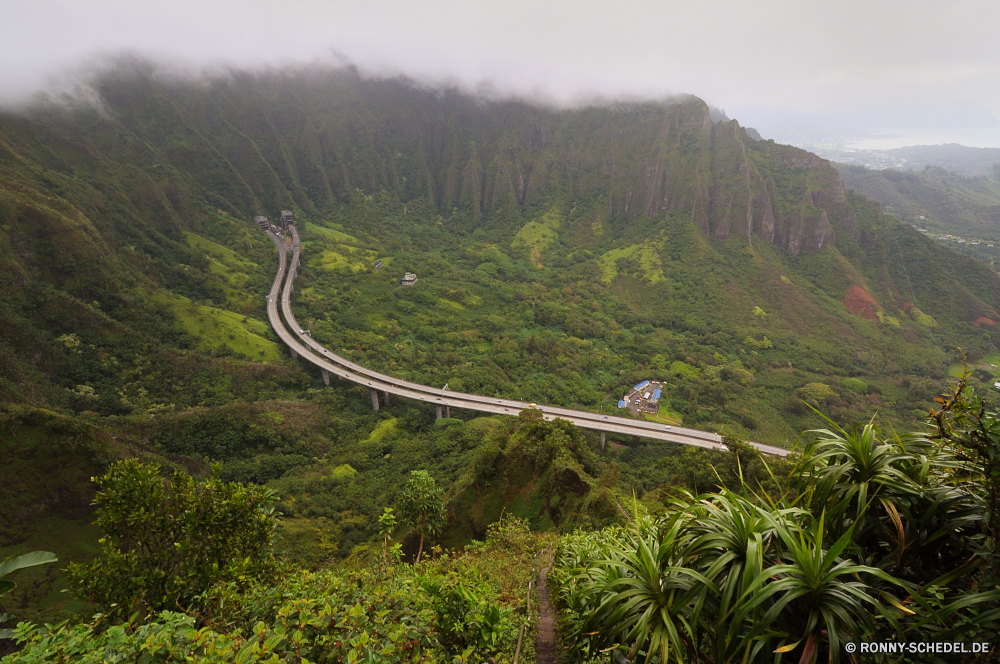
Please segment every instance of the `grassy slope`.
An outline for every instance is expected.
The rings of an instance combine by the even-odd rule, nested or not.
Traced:
[[[799,431],[816,423],[794,409],[794,389],[813,382],[832,384],[839,394],[833,410],[850,419],[878,410],[906,425],[926,406],[950,361],[947,352],[933,347],[947,336],[969,350],[983,339],[974,327],[946,330],[928,327],[904,301],[914,299],[941,319],[968,320],[984,310],[982,301],[994,298],[976,262],[954,258],[949,270],[969,270],[971,291],[940,268],[939,247],[898,226],[893,232],[909,261],[927,261],[935,267],[911,275],[906,291],[899,290],[900,267],[881,236],[893,222],[854,197],[867,246],[848,240],[837,250],[791,257],[768,244],[708,243],[681,218],[659,221],[583,249],[571,222],[542,255],[544,268],[537,268],[531,255],[512,258],[497,249],[446,231],[408,226],[406,238],[395,235],[391,216],[383,234],[390,242],[361,241],[394,252],[399,265],[423,265],[420,282],[413,289],[396,289],[396,274],[310,268],[304,271],[295,306],[319,338],[359,360],[408,377],[477,391],[593,408],[612,408],[628,384],[652,376],[666,379],[670,389],[665,406],[687,411],[689,422],[779,444],[793,441]],[[884,322],[870,322],[850,314],[840,301],[851,284],[863,284],[876,296]],[[662,279],[628,251],[645,235],[667,238],[648,250],[659,263]],[[843,378],[861,374],[874,390],[862,396],[841,387]],[[749,385],[725,380],[726,367],[750,369],[756,376]],[[671,363],[689,359],[701,378],[670,375]],[[959,298],[935,302],[934,291],[945,282]],[[605,282],[602,270],[617,252],[614,277]],[[309,251],[321,252],[325,245],[319,240]],[[766,349],[750,341],[769,340]]]
[[[264,338],[270,328],[268,323],[218,308],[195,303],[184,297],[162,292],[152,297],[173,314],[178,328],[197,339],[199,349],[208,352],[221,347],[225,347],[245,358],[263,362],[278,362],[284,357],[279,344]]]
[[[0,559],[34,549],[55,551],[61,562],[17,574],[18,587],[1,608],[21,618],[55,621],[82,607],[63,594],[62,569],[66,562],[88,558],[96,552],[98,534],[90,525],[92,492],[89,480],[117,455],[137,451],[94,452],[92,434],[108,442],[112,430],[122,443],[139,445],[152,413],[287,393],[295,369],[212,358],[218,352],[277,360],[276,345],[247,331],[268,334],[262,303],[275,258],[257,235],[235,225],[226,213],[201,202],[192,206],[197,188],[172,169],[164,169],[115,130],[82,142],[76,132],[60,133],[21,118],[5,116],[0,123],[0,259],[3,269],[5,335],[0,345],[0,399],[84,412],[82,418],[31,415],[27,424],[14,417],[0,426],[4,518],[0,530]],[[106,420],[100,415],[125,416],[132,412],[133,420]],[[242,249],[240,257],[219,242]],[[216,306],[189,303],[190,297]],[[199,326],[198,316],[213,323]]]
[[[381,508],[394,502],[404,473],[424,466],[449,487],[468,471],[483,440],[503,424],[488,418],[436,427],[431,414],[405,402],[371,414],[362,393],[342,384],[324,390],[316,374],[279,357],[264,321],[263,298],[275,270],[275,249],[249,221],[254,213],[293,209],[301,221],[306,258],[295,296],[298,318],[335,349],[390,372],[433,384],[597,409],[613,407],[626,385],[655,375],[670,383],[666,403],[690,424],[783,444],[817,421],[796,406],[796,390],[809,383],[830,383],[836,397],[823,406],[844,421],[879,412],[892,423],[912,422],[944,376],[955,344],[979,357],[995,350],[995,343],[967,323],[1000,304],[995,276],[899,227],[859,195],[837,202],[833,170],[805,153],[745,138],[734,123],[711,126],[698,99],[557,113],[515,102],[484,105],[451,92],[431,96],[397,81],[365,82],[347,74],[252,78],[194,88],[118,72],[104,82],[106,113],[42,111],[30,119],[3,116],[0,125],[0,283],[11,296],[0,305],[13,331],[0,340],[2,398],[97,414],[121,439],[148,443],[161,452],[222,461],[229,477],[271,482],[288,500],[287,548],[314,564],[365,550]],[[870,290],[884,316],[880,323],[853,317],[840,302],[852,284]],[[755,219],[764,219],[765,198],[781,214],[772,242],[741,232],[749,192]],[[551,498],[528,489],[544,471],[512,474],[526,486],[517,508],[553,523]],[[253,402],[286,419],[271,429],[262,415],[232,405]],[[910,298],[940,324],[931,329],[902,309]],[[836,246],[814,246],[827,212]],[[841,386],[847,376],[861,376],[871,389],[864,395]],[[421,275],[416,288],[398,289],[398,279],[408,269]],[[902,274],[894,245],[902,247],[911,283]]]

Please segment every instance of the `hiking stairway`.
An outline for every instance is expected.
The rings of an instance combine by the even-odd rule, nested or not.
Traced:
[[[538,587],[539,609],[540,616],[535,644],[536,664],[556,664],[556,650],[555,623],[552,609],[549,600],[549,595],[547,585],[547,573],[551,567],[551,561],[541,570]]]

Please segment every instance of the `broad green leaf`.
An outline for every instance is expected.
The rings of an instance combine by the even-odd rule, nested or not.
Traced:
[[[42,551],[34,551],[0,563],[0,579],[14,571],[34,566],[58,561],[58,559],[54,553]]]

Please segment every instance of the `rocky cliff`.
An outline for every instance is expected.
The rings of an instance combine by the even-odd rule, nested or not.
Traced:
[[[350,198],[353,192],[392,189],[405,201],[423,197],[445,214],[455,208],[470,211],[474,222],[495,225],[529,217],[532,211],[555,200],[588,199],[610,219],[654,218],[673,210],[689,210],[693,222],[713,239],[756,238],[787,248],[792,254],[832,246],[842,234],[857,238],[857,220],[847,203],[840,175],[824,160],[804,151],[754,139],[735,121],[712,122],[707,104],[689,95],[655,103],[613,104],[560,111],[517,101],[487,103],[454,91],[425,91],[406,81],[366,81],[349,71],[280,76],[240,75],[198,86],[160,81],[146,72],[118,72],[100,81],[102,112],[87,129],[100,132],[102,144],[88,149],[130,150],[134,158],[165,159],[178,173],[144,178],[142,184],[168,208],[178,202],[171,199],[172,177],[192,176],[197,184],[246,214],[296,206],[310,212]]]

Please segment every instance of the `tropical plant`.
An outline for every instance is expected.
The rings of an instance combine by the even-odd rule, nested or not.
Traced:
[[[59,559],[52,552],[34,551],[15,557],[9,558],[0,563],[0,596],[7,594],[16,587],[16,583],[4,578],[16,571],[35,566],[55,562]],[[7,638],[12,638],[14,634],[13,630],[7,629],[0,629],[0,639]],[[8,614],[0,612],[0,623],[7,621],[12,617]]]
[[[776,546],[775,537],[776,527],[767,509],[747,498],[728,490],[724,490],[690,507],[694,517],[691,527],[694,538],[692,546],[707,577],[713,579],[719,592],[708,599],[714,612],[720,619],[714,641],[705,644],[711,647],[716,661],[728,661],[741,655],[748,658],[757,642],[743,638],[745,624],[758,625],[764,608],[758,606],[747,611],[742,608],[743,600],[751,593],[763,572],[766,561],[773,560]],[[742,611],[742,621],[733,618],[737,611]]]
[[[439,640],[454,655],[472,651],[484,659],[509,649],[517,630],[511,609],[500,606],[496,593],[475,569],[463,576],[454,572],[442,575],[428,575],[422,578],[421,587],[431,598],[440,632]]]
[[[972,485],[962,483],[955,473],[960,464],[949,445],[933,441],[920,432],[885,438],[873,422],[857,425],[850,433],[831,422],[833,428],[806,432],[812,436],[797,470],[800,498],[815,513],[823,510],[829,530],[836,537],[849,529],[853,530],[853,553],[866,562],[918,583],[929,574],[941,574],[954,567],[954,560],[971,554],[979,536],[978,525],[984,519],[984,503]]]
[[[803,663],[840,660],[845,641],[885,640],[913,633],[951,638],[969,634],[992,635],[1000,624],[1000,594],[992,580],[975,575],[984,555],[979,546],[983,504],[973,485],[962,481],[952,448],[918,434],[885,438],[872,421],[847,431],[831,422],[832,428],[807,432],[807,444],[793,475],[798,478],[784,494],[727,490],[695,497],[685,493],[669,501],[667,514],[657,522],[640,516],[632,526],[567,536],[560,545],[555,573],[556,597],[564,611],[571,650],[586,658],[621,647],[648,660],[746,662],[789,657]],[[773,489],[787,484],[775,478]]]
[[[647,516],[640,516],[629,530],[614,530],[615,539],[589,543],[586,551],[575,550],[572,544],[562,551],[560,586],[570,590],[564,597],[565,602],[578,608],[570,632],[576,649],[592,655],[625,644],[630,646],[630,659],[641,653],[647,662],[658,656],[663,663],[671,659],[681,663],[697,653],[695,646],[702,626],[701,611],[707,592],[716,585],[696,570],[690,555],[692,536],[688,528],[690,515],[679,510],[658,523]],[[580,567],[566,567],[567,557],[575,558]]]
[[[415,562],[420,563],[425,538],[437,536],[446,521],[443,497],[443,490],[437,487],[435,481],[427,471],[411,471],[407,486],[399,500],[400,513],[404,521],[416,528],[420,536],[420,543]]]
[[[167,480],[159,476],[159,465],[127,460],[113,464],[106,474],[97,479],[97,524],[106,535],[101,539],[102,555],[90,563],[71,563],[67,569],[72,587],[78,595],[99,605],[107,614],[120,619],[135,611],[153,613],[169,608],[190,608],[198,596],[217,582],[257,579],[274,571],[276,563],[271,551],[276,523],[273,507],[277,495],[263,487],[221,482],[217,473],[202,483],[178,470]]]
[[[953,445],[960,459],[974,476],[982,482],[985,488],[987,517],[985,523],[995,553],[1000,529],[996,523],[1000,515],[1000,413],[977,393],[969,382],[970,374],[967,369],[958,380],[950,383],[948,389],[935,400],[941,407],[930,411],[930,418],[936,429],[932,438]]]
[[[781,654],[801,647],[800,662],[816,662],[825,648],[830,661],[838,661],[844,643],[873,637],[879,628],[879,621],[896,628],[895,617],[885,602],[901,608],[900,600],[870,584],[873,577],[890,584],[900,584],[897,580],[877,568],[857,564],[842,555],[851,542],[852,530],[846,532],[828,548],[824,548],[825,522],[824,515],[809,515],[805,523],[780,513],[768,516],[781,543],[780,561],[764,569],[750,585],[741,598],[741,606],[733,612],[733,619],[744,623],[745,631],[740,638],[745,642],[754,641],[754,655],[765,647],[776,646],[775,651]],[[759,607],[764,609],[755,622],[744,620]]]

